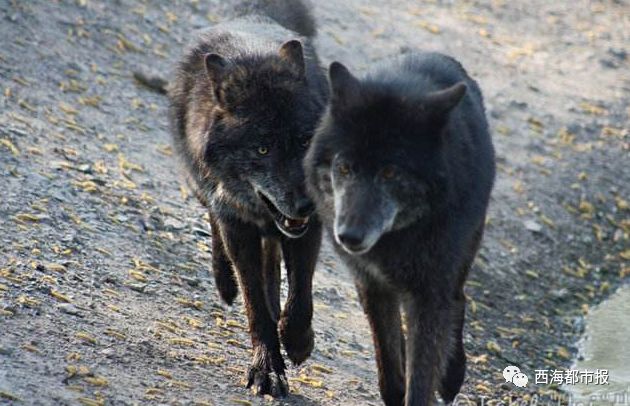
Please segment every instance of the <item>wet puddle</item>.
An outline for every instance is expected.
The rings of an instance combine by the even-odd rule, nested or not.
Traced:
[[[630,405],[630,285],[621,288],[606,301],[591,309],[586,318],[586,327],[584,337],[580,344],[580,359],[574,363],[572,369],[593,371],[600,370],[607,370],[609,376],[607,385],[587,384],[565,385],[564,389],[571,395],[571,404],[576,406],[597,405]]]

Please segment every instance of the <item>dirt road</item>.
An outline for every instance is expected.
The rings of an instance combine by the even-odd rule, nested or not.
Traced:
[[[203,210],[184,186],[169,145],[165,98],[136,85],[131,74],[136,69],[167,73],[193,30],[224,19],[217,1],[92,1],[0,1],[0,268],[0,404],[51,405],[151,404],[188,405],[379,405],[370,335],[347,273],[325,246],[315,280],[316,351],[303,367],[289,369],[291,396],[281,401],[256,398],[244,389],[244,374],[251,356],[241,303],[229,310],[220,303],[208,271],[210,240]],[[499,402],[540,396],[548,400],[559,400],[558,387],[533,384],[535,369],[566,369],[575,355],[574,345],[582,330],[581,315],[608,295],[630,275],[628,240],[630,231],[629,198],[630,5],[624,1],[401,1],[316,1],[315,14],[321,26],[317,44],[324,63],[338,59],[357,71],[388,56],[416,48],[446,52],[459,58],[484,91],[498,154],[499,170],[485,241],[467,287],[469,303],[465,337],[470,369],[463,390],[469,401]],[[500,372],[509,364],[519,366],[531,379],[525,390],[504,382]]]

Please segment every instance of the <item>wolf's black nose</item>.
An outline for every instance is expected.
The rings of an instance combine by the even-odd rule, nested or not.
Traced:
[[[350,249],[358,249],[363,244],[364,236],[356,230],[350,229],[346,229],[337,234],[337,238],[342,244]]]
[[[315,208],[314,204],[310,199],[306,198],[302,198],[296,202],[296,210],[297,214],[301,217],[308,217],[314,212]]]

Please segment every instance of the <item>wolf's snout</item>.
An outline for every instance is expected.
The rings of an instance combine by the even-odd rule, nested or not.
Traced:
[[[338,241],[342,245],[348,250],[354,252],[359,252],[365,249],[364,243],[365,239],[365,235],[359,230],[355,228],[343,228],[338,231],[336,236]]]
[[[296,214],[300,217],[304,218],[308,217],[314,212],[315,208],[315,206],[313,202],[308,198],[305,197],[300,199],[296,202]]]
[[[383,235],[392,229],[398,210],[397,203],[378,190],[371,188],[360,188],[356,187],[335,195],[335,207],[334,236],[337,243],[347,252],[354,255],[364,254],[371,250]]]

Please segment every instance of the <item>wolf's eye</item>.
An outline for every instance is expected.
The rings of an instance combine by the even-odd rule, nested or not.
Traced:
[[[301,144],[303,146],[301,147],[308,148],[309,146],[311,141],[310,139],[306,139],[304,140],[303,140]]]
[[[338,166],[338,170],[339,172],[342,176],[346,176],[349,175],[350,171],[350,169],[348,165],[344,163],[340,163]]]
[[[396,174],[396,172],[393,166],[387,166],[382,170],[382,174],[383,178],[388,179],[392,179]]]
[[[269,151],[267,147],[262,146],[258,148],[258,153],[261,155],[267,155]]]

